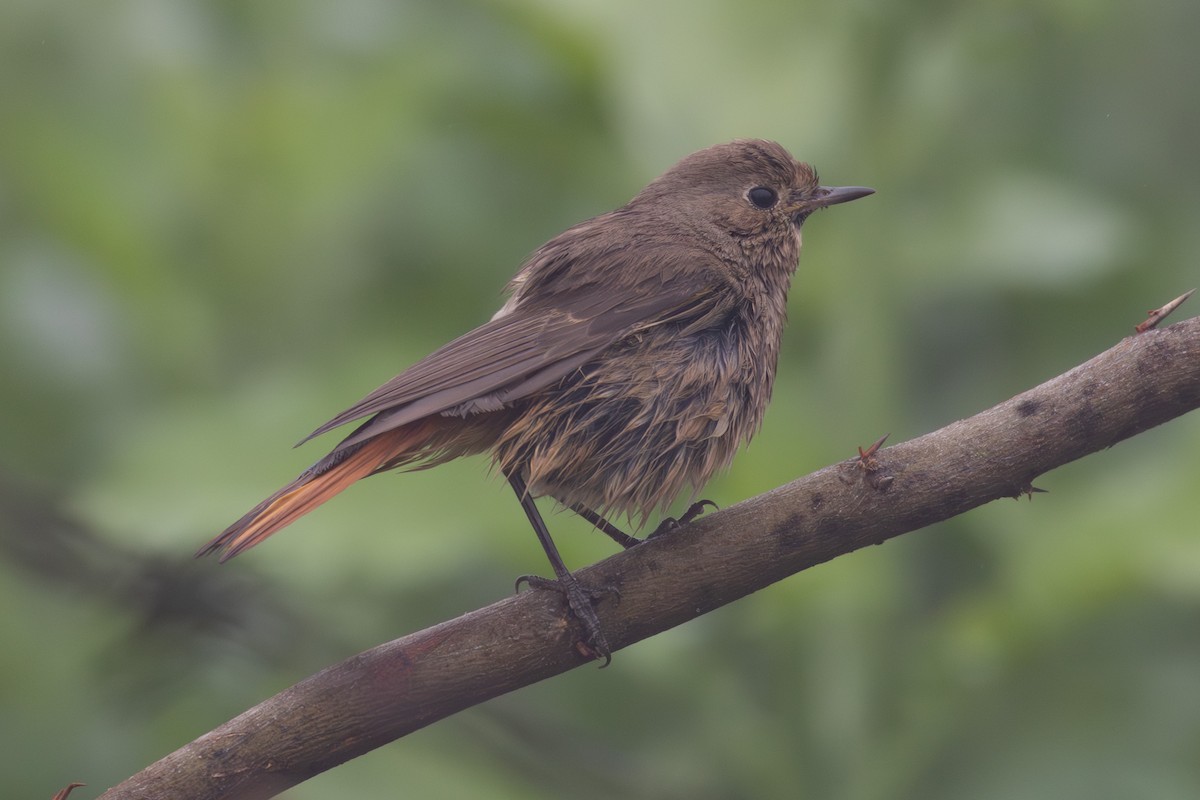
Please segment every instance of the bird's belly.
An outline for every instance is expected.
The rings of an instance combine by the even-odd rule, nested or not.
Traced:
[[[742,341],[725,333],[681,338],[650,334],[610,351],[534,399],[527,408],[506,430],[495,447],[495,457],[503,471],[521,470],[534,494],[551,496],[568,505],[577,503],[604,515],[621,514],[640,527],[650,515],[665,508],[685,490],[696,491],[732,459],[739,445],[757,430],[770,395],[774,364],[774,348],[755,353]]]

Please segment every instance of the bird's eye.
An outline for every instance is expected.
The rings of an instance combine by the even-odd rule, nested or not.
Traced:
[[[750,202],[756,207],[760,209],[768,209],[774,206],[779,198],[777,194],[772,188],[759,186],[750,189],[747,195]]]

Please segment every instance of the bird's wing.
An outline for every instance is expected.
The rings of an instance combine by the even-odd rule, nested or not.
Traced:
[[[458,409],[462,412],[498,410],[508,403],[542,389],[582,365],[617,340],[641,327],[671,323],[687,325],[720,313],[724,298],[714,285],[695,279],[639,287],[644,291],[614,292],[598,283],[555,295],[548,304],[523,304],[441,347],[315,430],[303,442],[346,423],[373,414],[377,415],[339,444],[337,451],[428,415]]]

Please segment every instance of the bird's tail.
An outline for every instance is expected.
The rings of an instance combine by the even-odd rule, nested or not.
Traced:
[[[404,461],[404,453],[420,448],[418,431],[402,428],[386,432],[343,451],[335,451],[258,505],[198,551],[197,557],[220,551],[222,562],[255,545],[330,499],[358,480],[388,465]]]

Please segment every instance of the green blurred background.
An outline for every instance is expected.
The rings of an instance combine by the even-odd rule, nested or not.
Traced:
[[[1151,309],[1199,283],[1200,235],[1200,5],[1189,0],[948,2],[729,2],[340,0],[289,3],[9,0],[0,9],[0,766],[5,797],[46,797],[70,780],[88,781],[85,799],[327,663],[505,596],[517,575],[546,565],[510,490],[474,458],[420,474],[374,478],[235,562],[192,561],[196,547],[321,454],[332,438],[293,452],[292,442],[414,360],[489,316],[522,257],[567,225],[620,204],[684,153],[739,136],[774,138],[819,167],[826,182],[874,185],[879,194],[809,221],[774,402],[761,435],[704,494],[725,506],[848,455],[888,430],[897,442],[982,410],[1111,346]],[[610,670],[585,668],[460,714],[287,792],[287,798],[765,798],[1194,798],[1200,795],[1200,418],[1189,417],[1039,479],[1035,501],[1005,501],[813,570],[617,655]],[[550,519],[570,565],[584,565],[612,553],[612,544],[566,514]]]

